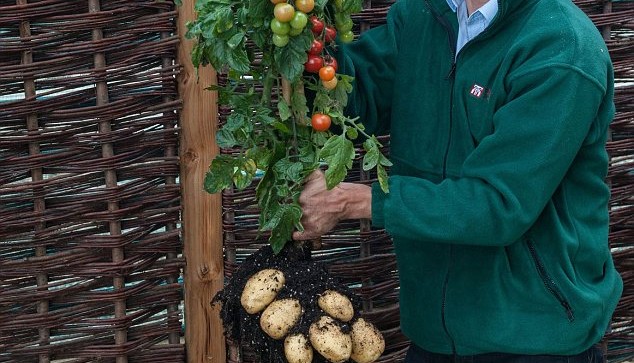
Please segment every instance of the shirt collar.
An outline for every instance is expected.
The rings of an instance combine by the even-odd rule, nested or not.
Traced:
[[[475,12],[480,12],[486,21],[490,23],[498,12],[498,0],[490,0]],[[453,12],[456,12],[458,8],[465,0],[446,0],[449,6]]]

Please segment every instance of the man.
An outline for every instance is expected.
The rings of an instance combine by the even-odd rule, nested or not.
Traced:
[[[601,352],[595,347],[608,327],[610,318],[622,292],[622,282],[613,264],[607,242],[609,189],[604,180],[609,162],[605,149],[608,127],[613,115],[613,72],[606,46],[592,22],[570,0],[398,0],[390,10],[386,25],[368,31],[356,42],[338,48],[340,70],[357,78],[348,111],[360,116],[371,133],[390,132],[390,158],[393,163],[387,195],[379,187],[345,183],[326,191],[323,175],[316,171],[308,179],[301,197],[304,233],[295,232],[294,239],[311,239],[324,234],[342,219],[370,218],[374,226],[384,228],[392,235],[400,274],[401,328],[413,343],[405,362],[600,362]]]

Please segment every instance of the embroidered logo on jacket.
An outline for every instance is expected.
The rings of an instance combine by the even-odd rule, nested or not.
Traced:
[[[469,93],[473,96],[477,98],[481,98],[485,93],[485,88],[479,85],[475,84],[474,84],[471,89]]]

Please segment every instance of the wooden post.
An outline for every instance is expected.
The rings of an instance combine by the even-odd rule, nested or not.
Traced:
[[[188,363],[224,363],[226,359],[225,342],[222,326],[217,307],[211,307],[210,302],[215,293],[223,288],[223,263],[221,205],[221,196],[207,194],[203,188],[204,176],[211,162],[218,152],[215,137],[217,118],[217,97],[215,93],[204,89],[217,82],[215,71],[209,67],[200,69],[197,76],[190,57],[193,42],[185,38],[186,22],[195,19],[194,4],[196,0],[184,0],[179,8],[178,25],[180,44],[178,55],[178,63],[183,67],[179,77],[179,93],[184,105],[180,117],[180,162],[183,217],[182,232],[186,262],[185,275],[185,340]]]

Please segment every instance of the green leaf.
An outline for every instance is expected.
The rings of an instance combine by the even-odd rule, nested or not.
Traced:
[[[304,68],[304,64],[307,59],[307,51],[310,47],[312,42],[312,36],[305,32],[297,36],[291,37],[289,43],[283,47],[277,47],[274,51],[274,58],[276,65],[283,77],[293,83],[303,74]]]
[[[239,144],[233,133],[228,129],[223,128],[219,130],[218,131],[216,135],[216,141],[219,147],[222,148],[231,148]]]
[[[366,149],[366,152],[363,158],[363,170],[368,171],[373,168],[378,164],[381,154],[378,147],[375,143],[371,143],[370,149]],[[365,148],[367,141],[364,144],[364,148]]]
[[[255,176],[257,169],[255,161],[251,159],[247,158],[243,158],[242,163],[238,166],[234,172],[233,179],[234,184],[238,190],[242,190],[249,186],[252,182]]]
[[[319,153],[320,158],[329,166],[325,173],[327,188],[331,189],[345,179],[347,172],[352,166],[353,160],[355,155],[354,144],[343,135],[335,135],[328,139]]]
[[[277,104],[279,115],[282,121],[285,121],[291,117],[291,111],[288,105],[284,99],[280,99]]]
[[[234,163],[230,156],[224,155],[218,155],[212,162],[204,180],[204,189],[210,194],[216,193],[231,186],[232,184],[232,178],[234,171]]]
[[[222,128],[223,130],[227,130],[232,132],[236,131],[244,126],[247,122],[247,117],[243,114],[239,112],[234,111],[227,117],[227,121],[226,122]]]
[[[287,204],[279,205],[276,207],[272,217],[261,229],[264,230],[271,230],[271,234],[269,241],[275,254],[279,253],[287,242],[290,241],[296,224],[298,224],[301,218],[302,214],[301,208],[296,204]]]
[[[378,163],[377,168],[377,175],[380,187],[384,193],[389,193],[388,180],[388,175],[386,171],[382,165]]]
[[[291,106],[297,122],[299,122],[303,124],[307,124],[306,120],[309,109],[307,104],[307,100],[305,94],[301,91],[299,91],[299,87],[295,87],[291,96]]]
[[[348,93],[344,84],[339,84],[339,82],[338,81],[337,85],[333,91],[333,98],[340,104],[342,108],[346,106],[348,102]]]
[[[315,8],[320,11],[323,11],[326,6],[328,2],[328,0],[315,0]]]
[[[388,159],[382,154],[381,153],[379,163],[384,166],[389,167],[393,165],[391,161]]]
[[[237,46],[241,44],[245,36],[245,33],[243,32],[238,32],[229,39],[227,43],[228,45],[231,49],[235,49]]]

